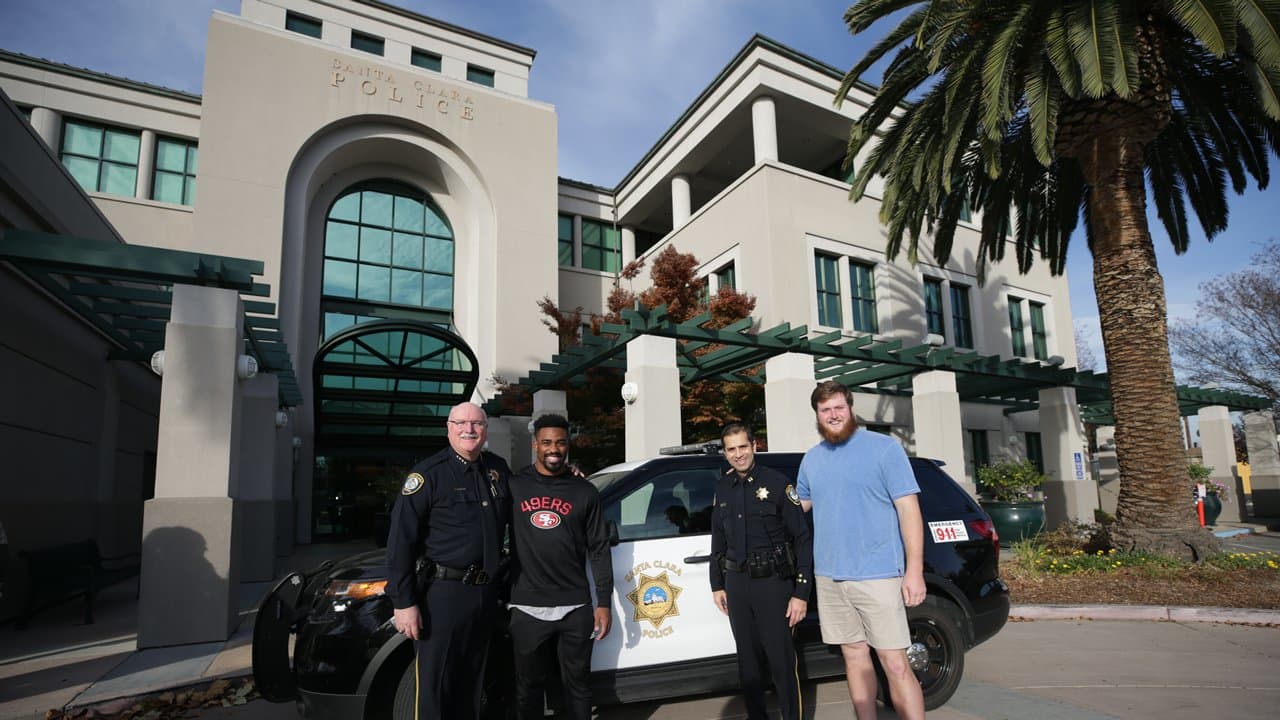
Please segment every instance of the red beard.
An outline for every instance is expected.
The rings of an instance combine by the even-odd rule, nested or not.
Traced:
[[[823,423],[816,423],[816,428],[823,439],[827,442],[834,445],[840,445],[846,442],[854,433],[858,427],[855,419],[851,416],[839,429],[833,430],[827,425]]]

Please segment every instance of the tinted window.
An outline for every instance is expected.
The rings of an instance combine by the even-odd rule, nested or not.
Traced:
[[[661,473],[647,480],[621,497],[608,501],[605,507],[605,518],[616,523],[621,541],[658,538],[709,532],[717,472],[711,468],[673,470]]]
[[[911,464],[918,484],[921,490],[920,501],[922,514],[926,521],[952,519],[956,516],[976,512],[977,508],[968,494],[938,467],[930,462],[922,460],[912,460]]]

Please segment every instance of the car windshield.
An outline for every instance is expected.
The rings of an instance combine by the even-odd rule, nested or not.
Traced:
[[[629,470],[621,471],[597,473],[587,479],[602,493],[614,484],[632,472]]]

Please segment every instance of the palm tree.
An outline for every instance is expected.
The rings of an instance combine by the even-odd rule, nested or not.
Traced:
[[[1265,188],[1270,154],[1280,150],[1280,1],[1260,0],[862,0],[843,16],[854,36],[893,14],[898,24],[847,73],[837,101],[877,62],[893,54],[873,102],[851,129],[846,166],[868,147],[850,194],[857,201],[874,174],[885,178],[880,220],[888,227],[887,255],[894,258],[906,244],[909,260],[916,261],[923,232],[933,235],[933,258],[943,263],[951,253],[957,221],[965,205],[982,212],[979,273],[1013,247],[1019,271],[1025,272],[1037,258],[1062,273],[1071,234],[1083,214],[1111,384],[1121,487],[1114,538],[1119,546],[1200,558],[1217,544],[1198,528],[1187,499],[1187,479],[1167,337],[1166,300],[1146,217],[1147,189],[1178,253],[1188,244],[1187,200],[1209,239],[1227,226],[1226,188],[1242,193],[1250,177]]]

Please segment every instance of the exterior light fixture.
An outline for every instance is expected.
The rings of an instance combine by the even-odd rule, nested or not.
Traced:
[[[253,357],[246,355],[240,355],[237,360],[236,369],[236,375],[239,380],[247,380],[255,377],[258,373],[259,368],[258,361]]]
[[[928,333],[925,337],[924,344],[934,347],[942,347],[945,343],[945,338],[943,335],[935,333]]]
[[[1065,357],[1058,355],[1051,355],[1045,362],[1051,367],[1058,367],[1062,366],[1065,362]]]
[[[282,428],[287,425],[289,417],[287,412],[283,410],[278,410],[275,415],[275,426],[278,428]]]
[[[639,395],[639,390],[638,385],[634,382],[625,382],[622,386],[620,391],[621,397],[625,403],[629,405],[634,403]]]
[[[158,376],[163,376],[164,372],[165,354],[165,350],[158,350],[153,353],[150,360],[150,369]]]
[[[292,440],[292,445],[295,449],[299,449],[303,446],[303,441],[301,437],[294,437]]]

